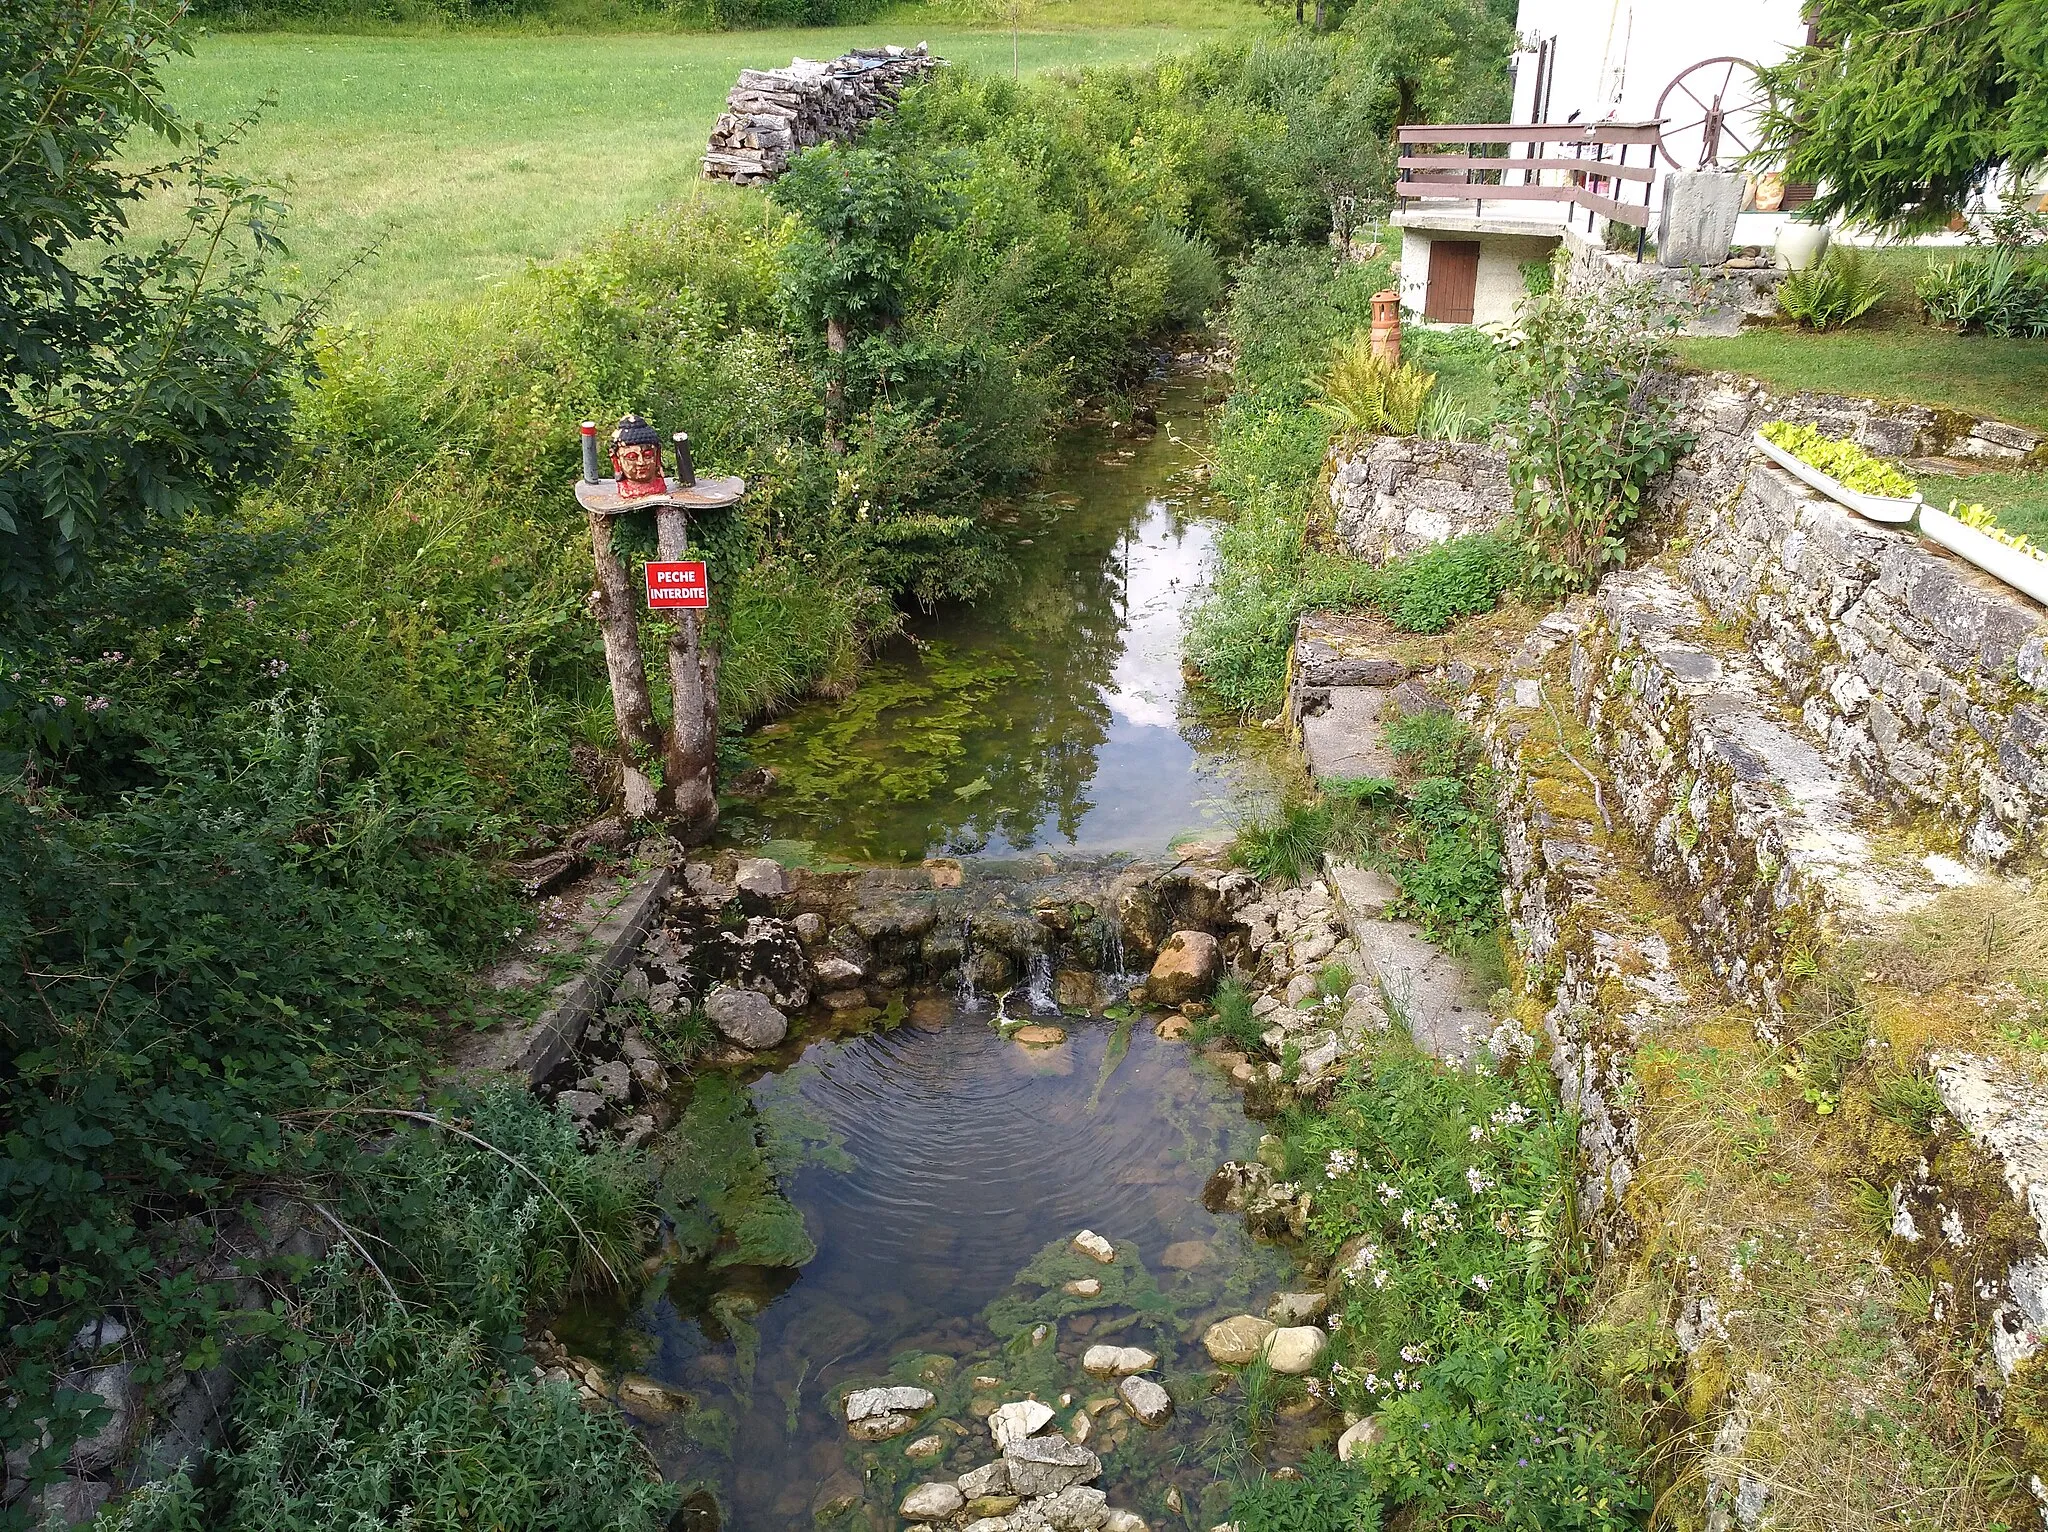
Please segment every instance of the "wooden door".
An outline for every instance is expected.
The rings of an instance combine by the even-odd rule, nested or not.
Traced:
[[[1479,242],[1432,239],[1430,247],[1424,314],[1424,319],[1445,323],[1469,324],[1473,322],[1480,247]]]

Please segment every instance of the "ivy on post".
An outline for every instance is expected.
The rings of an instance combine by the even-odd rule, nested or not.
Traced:
[[[575,492],[589,522],[597,581],[597,612],[605,647],[620,748],[622,802],[629,818],[666,822],[683,841],[700,840],[716,825],[716,653],[701,642],[701,613],[708,608],[709,591],[701,567],[687,564],[689,512],[727,509],[744,494],[745,481],[736,477],[697,479],[686,433],[674,433],[675,476],[664,474],[660,436],[643,417],[632,413],[622,418],[611,437],[612,478],[599,478],[594,422],[583,422],[583,477]],[[665,732],[657,721],[640,645],[638,606],[628,569],[614,547],[613,520],[644,509],[654,512],[658,561],[647,568],[647,602],[670,614],[667,642],[671,696],[670,722]]]

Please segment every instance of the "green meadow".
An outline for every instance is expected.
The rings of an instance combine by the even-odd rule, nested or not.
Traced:
[[[419,304],[442,305],[481,295],[535,261],[550,260],[666,203],[732,192],[699,179],[697,157],[739,69],[785,66],[792,57],[828,58],[855,46],[926,41],[942,57],[992,70],[1012,67],[1011,32],[941,23],[909,11],[857,27],[701,34],[468,31],[212,33],[165,70],[171,98],[186,118],[214,131],[258,113],[222,157],[227,170],[274,187],[290,213],[284,229],[294,279],[307,290],[328,287],[333,318],[360,321]],[[1013,42],[1019,72],[1148,60],[1256,17],[1240,0],[1213,3],[1116,7],[1112,24],[1046,26],[1043,12]],[[143,209],[134,226],[143,236],[171,231],[167,202]],[[166,152],[146,138],[130,146],[137,160]]]

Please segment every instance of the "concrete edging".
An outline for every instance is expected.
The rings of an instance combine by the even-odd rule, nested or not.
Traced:
[[[592,1019],[601,1012],[617,982],[638,951],[658,913],[663,897],[673,883],[673,869],[662,867],[644,875],[628,888],[610,913],[589,932],[582,945],[588,955],[579,972],[558,984],[546,1009],[532,1022],[478,1040],[459,1062],[460,1073],[511,1073],[523,1076],[529,1086],[539,1085],[575,1047]]]

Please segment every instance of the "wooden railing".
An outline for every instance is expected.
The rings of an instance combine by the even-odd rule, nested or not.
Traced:
[[[1638,230],[1638,258],[1651,217],[1650,203],[1660,122],[1602,122],[1590,124],[1415,125],[1399,127],[1396,196],[1401,199],[1471,201],[1480,214],[1486,201],[1562,202],[1586,213],[1589,233],[1600,215]],[[1641,202],[1623,201],[1623,194],[1641,186]]]

